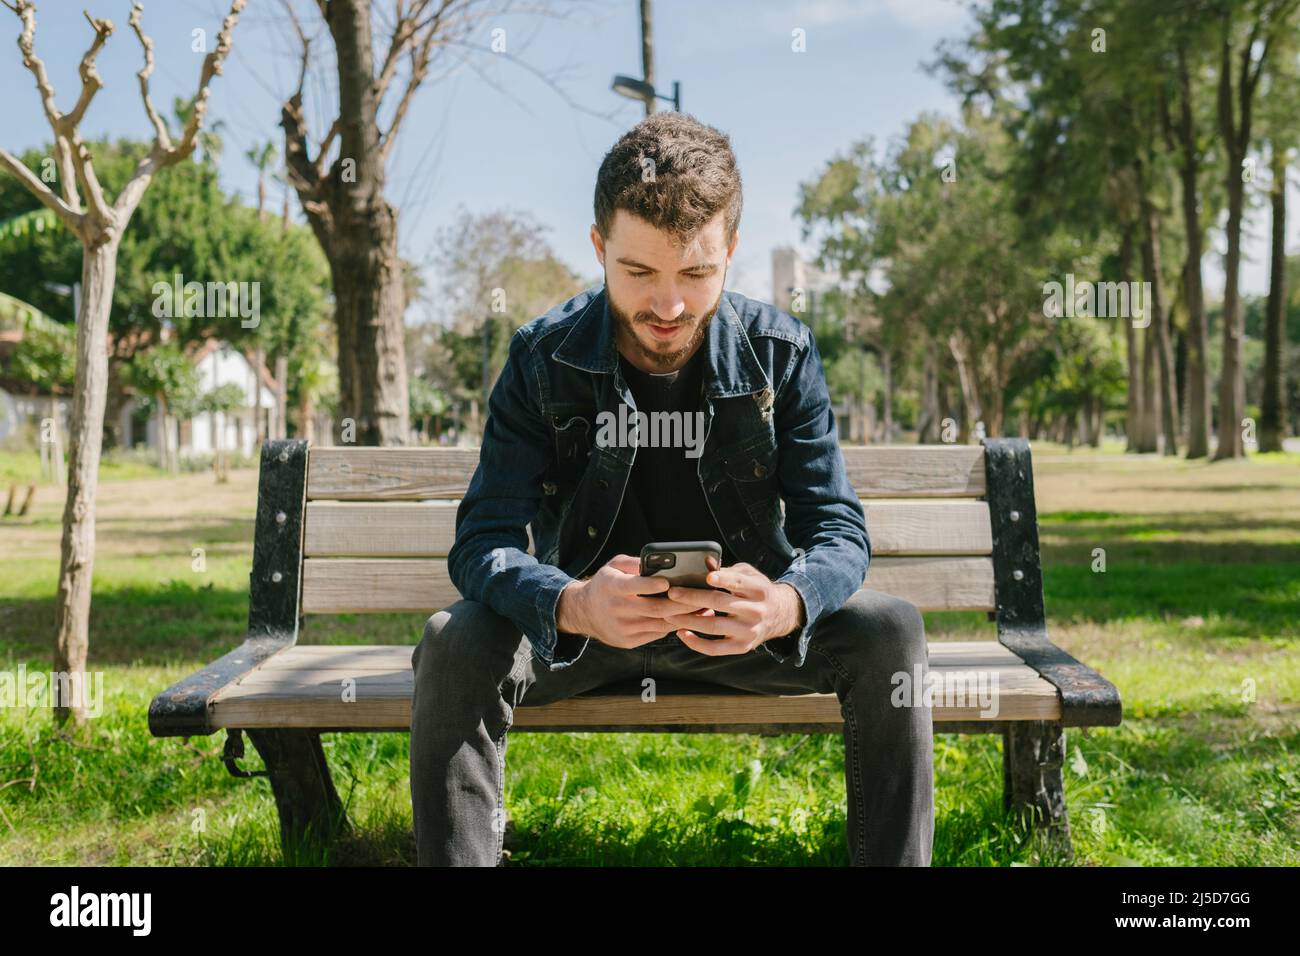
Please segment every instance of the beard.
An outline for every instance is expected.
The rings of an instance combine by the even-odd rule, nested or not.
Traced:
[[[719,307],[725,284],[726,274],[724,270],[724,281],[717,298],[701,319],[690,315],[683,315],[673,324],[683,326],[695,326],[685,343],[679,347],[670,347],[663,343],[646,344],[636,330],[637,325],[648,325],[659,320],[652,312],[642,312],[634,316],[621,309],[610,294],[607,273],[605,285],[610,311],[616,325],[616,340],[626,345],[630,350],[662,372],[670,371],[695,352],[707,335],[708,327]]]

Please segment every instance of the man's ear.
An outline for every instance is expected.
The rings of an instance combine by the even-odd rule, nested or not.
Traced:
[[[598,259],[603,267],[606,253],[603,240],[596,225],[592,224],[590,232],[590,237]]]

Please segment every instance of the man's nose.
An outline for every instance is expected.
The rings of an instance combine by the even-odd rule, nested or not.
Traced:
[[[661,322],[668,323],[676,321],[685,311],[685,300],[674,287],[665,293],[656,297],[651,304],[651,310]]]

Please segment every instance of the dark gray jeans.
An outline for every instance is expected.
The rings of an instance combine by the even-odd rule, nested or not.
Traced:
[[[865,589],[819,623],[802,669],[790,659],[780,663],[760,647],[746,654],[713,657],[691,650],[673,634],[633,650],[618,649],[592,639],[576,662],[553,672],[534,659],[530,643],[511,622],[482,603],[461,600],[432,616],[413,655],[414,683],[411,726],[411,787],[418,866],[501,865],[505,822],[504,781],[506,742],[516,706],[550,703],[626,678],[686,678],[770,694],[835,693],[841,702],[846,753],[847,833],[852,865],[930,865],[933,833],[933,726],[930,706],[892,706],[895,673],[929,675],[924,620],[911,602]]]

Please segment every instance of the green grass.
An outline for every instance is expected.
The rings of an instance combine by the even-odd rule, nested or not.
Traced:
[[[1066,793],[1078,865],[1297,865],[1300,860],[1300,520],[1300,471],[1293,460],[1208,464],[1148,457],[1114,462],[1087,450],[1041,449],[1034,445],[1049,628],[1054,641],[1119,685],[1126,707],[1120,728],[1067,729]],[[104,703],[85,743],[56,734],[47,708],[0,708],[0,864],[277,865],[283,863],[413,863],[406,734],[327,734],[323,746],[357,834],[331,851],[283,860],[274,805],[265,778],[231,778],[220,761],[222,738],[155,739],[144,718],[152,695],[236,645],[245,626],[255,484],[251,473],[237,472],[222,490],[206,475],[131,480],[103,488],[89,667],[104,673]],[[842,865],[847,861],[842,741],[835,735],[517,734],[508,740],[507,787],[511,865]],[[935,866],[1056,863],[1002,812],[1001,744],[995,736],[936,735],[936,797]],[[48,671],[61,495],[43,488],[33,514],[0,526],[0,670]],[[317,642],[416,642],[423,615],[349,616],[309,621],[308,639]],[[931,639],[993,638],[984,614],[926,614]],[[250,745],[241,766],[258,769],[262,763]],[[193,548],[203,548],[205,566],[194,571]]]

